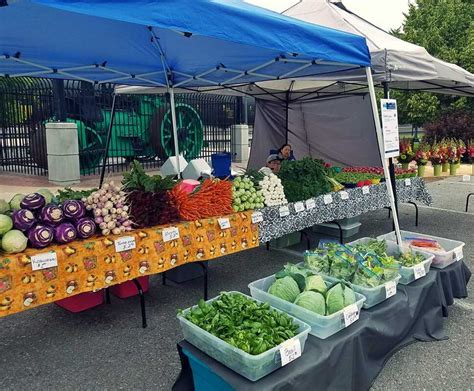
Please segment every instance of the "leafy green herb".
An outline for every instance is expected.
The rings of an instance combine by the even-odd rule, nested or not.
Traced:
[[[125,191],[140,190],[147,192],[158,192],[172,189],[177,183],[172,177],[162,177],[159,175],[155,175],[151,176],[146,173],[142,165],[135,159],[131,164],[131,170],[125,173],[122,181],[123,187]]]
[[[61,203],[67,200],[80,200],[85,197],[87,198],[90,195],[99,189],[96,188],[88,190],[84,190],[72,189],[71,187],[67,187],[63,190],[58,190],[58,194],[57,199],[59,203]]]
[[[206,304],[201,298],[197,307],[189,312],[185,317],[194,324],[233,346],[253,355],[258,355],[297,335],[299,327],[287,314],[275,311],[266,303],[258,303],[240,294],[223,292],[218,299]]]

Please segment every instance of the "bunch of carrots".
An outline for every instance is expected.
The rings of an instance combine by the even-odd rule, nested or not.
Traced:
[[[232,202],[232,182],[215,179],[205,179],[202,184],[191,193],[187,193],[176,185],[170,192],[181,219],[189,221],[197,220],[203,218],[214,217],[233,213]]]

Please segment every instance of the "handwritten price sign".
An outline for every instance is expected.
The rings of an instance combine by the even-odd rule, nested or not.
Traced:
[[[282,366],[284,366],[301,356],[301,345],[299,339],[294,339],[296,340],[291,340],[282,344],[280,350],[281,359],[282,363]]]
[[[135,237],[133,236],[125,236],[120,238],[119,238],[114,241],[115,247],[115,251],[118,252],[122,252],[127,251],[133,249],[137,248],[136,247]]]
[[[56,252],[52,251],[54,252],[49,252],[35,255],[31,256],[31,261],[32,271],[42,270],[47,268],[56,267],[58,264],[57,256]]]
[[[168,228],[164,228],[162,232],[163,241],[166,242],[174,240],[177,240],[180,236],[178,227],[166,227]]]

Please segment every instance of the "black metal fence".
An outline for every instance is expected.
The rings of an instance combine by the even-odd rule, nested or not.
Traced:
[[[0,165],[3,170],[34,175],[47,175],[47,160],[45,122],[57,120],[76,122],[78,129],[81,175],[98,175],[105,150],[106,136],[111,117],[113,85],[93,85],[86,82],[70,81],[52,81],[48,79],[22,78],[10,79],[0,78]],[[106,162],[108,172],[124,171],[131,160],[138,159],[148,168],[159,167],[167,157],[174,154],[169,100],[166,95],[117,95],[116,110],[109,153]],[[242,99],[232,96],[204,94],[177,94],[176,99],[177,125],[180,148],[187,159],[201,157],[209,159],[212,153],[231,150],[231,125],[242,122]],[[253,105],[250,101],[247,117],[253,118]]]

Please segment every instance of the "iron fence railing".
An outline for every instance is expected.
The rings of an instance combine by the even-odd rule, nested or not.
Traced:
[[[107,84],[95,86],[86,82],[70,81],[52,81],[48,79],[18,78],[10,79],[0,78],[0,164],[3,170],[34,175],[47,175],[47,160],[45,123],[54,119],[77,123],[81,172],[84,176],[98,174],[104,154],[107,131],[110,122],[113,86]],[[116,99],[116,111],[109,152],[106,162],[107,172],[124,171],[132,159],[139,159],[147,168],[158,168],[169,155],[174,155],[169,100],[165,94],[157,95],[118,95]],[[231,126],[241,122],[241,99],[234,96],[190,93],[176,95],[178,139],[186,158],[210,158],[211,154],[223,151],[231,151]],[[250,103],[247,116],[253,119],[253,107]]]

